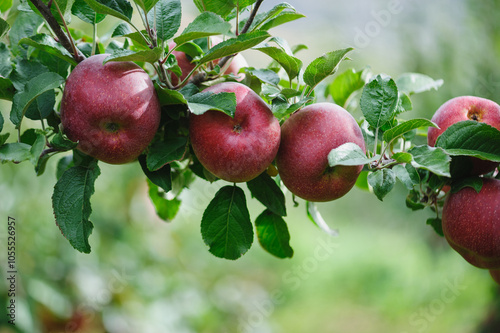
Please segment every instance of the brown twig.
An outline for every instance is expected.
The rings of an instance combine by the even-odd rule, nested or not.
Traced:
[[[58,41],[73,57],[75,61],[80,62],[84,60],[85,56],[75,47],[66,33],[62,29],[50,10],[51,9],[40,0],[29,0],[39,11],[44,18],[47,23],[51,28],[57,37]]]
[[[257,0],[253,9],[250,14],[249,18],[240,32],[240,34],[243,34],[247,32],[250,28],[253,22],[261,4],[262,4],[264,0]],[[222,58],[219,62],[218,64],[222,69],[226,63],[233,57],[237,54],[233,54]]]

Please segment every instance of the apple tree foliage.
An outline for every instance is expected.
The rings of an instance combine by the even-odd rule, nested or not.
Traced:
[[[98,53],[110,53],[105,61],[134,61],[150,73],[162,105],[162,122],[155,139],[138,161],[147,179],[150,197],[159,217],[166,221],[174,219],[181,204],[179,194],[197,178],[210,182],[219,181],[204,168],[191,151],[187,124],[190,113],[201,114],[209,110],[218,110],[233,117],[237,100],[232,93],[213,94],[202,91],[203,87],[237,78],[233,75],[223,74],[232,56],[246,49],[268,55],[270,62],[266,68],[244,67],[245,78],[243,82],[263,97],[281,123],[293,113],[321,98],[328,99],[350,111],[359,107],[363,115],[358,121],[366,141],[367,153],[354,144],[347,143],[331,151],[328,157],[328,165],[365,165],[356,186],[374,193],[381,201],[400,181],[408,190],[406,205],[413,210],[430,207],[436,214],[426,222],[442,235],[440,216],[445,186],[451,185],[451,192],[469,185],[481,189],[481,178],[465,178],[452,170],[466,169],[464,155],[500,162],[500,131],[486,124],[469,121],[457,123],[444,132],[434,148],[422,143],[428,126],[437,126],[427,119],[403,119],[400,115],[412,109],[411,95],[439,88],[443,82],[418,73],[405,73],[396,78],[351,68],[337,74],[340,64],[347,60],[352,48],[330,51],[305,65],[296,54],[307,46],[302,44],[290,46],[287,41],[271,33],[272,28],[305,17],[287,3],[281,3],[266,11],[259,10],[263,0],[193,0],[200,13],[184,29],[180,30],[182,13],[180,0],[25,0],[15,9],[9,0],[0,6],[0,98],[12,102],[9,119],[14,127],[13,134],[4,130],[4,118],[0,113],[0,160],[4,163],[31,162],[37,175],[42,175],[49,160],[57,164],[57,178],[52,199],[56,225],[76,250],[87,253],[91,251],[89,240],[92,230],[90,197],[100,173],[98,161],[79,152],[76,143],[69,140],[60,128],[59,105],[65,81],[72,69],[85,58]],[[273,164],[267,171],[246,184],[250,195],[265,206],[265,210],[252,220],[247,207],[247,199],[241,185],[228,184],[220,188],[206,208],[201,221],[202,238],[214,256],[236,260],[250,249],[256,234],[261,247],[279,258],[291,257],[293,253],[286,221],[285,189]],[[170,73],[180,76],[181,70],[173,53],[174,49],[186,53],[195,65],[191,73],[176,85],[172,84]],[[304,206],[310,219],[326,232],[335,235],[312,202],[304,202]],[[120,19],[108,40],[98,38],[97,24],[109,17]],[[71,26],[73,20],[81,20],[93,27],[93,37]],[[211,48],[207,37],[223,35],[225,40]],[[37,126],[30,128],[22,121],[31,118]],[[170,40],[177,44],[172,50],[168,46]],[[295,207],[300,203],[292,196]]]

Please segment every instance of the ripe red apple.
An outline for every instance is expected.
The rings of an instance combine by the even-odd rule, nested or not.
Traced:
[[[496,103],[490,100],[473,96],[460,96],[452,99],[443,104],[435,113],[431,120],[439,126],[439,128],[429,127],[428,132],[428,146],[435,146],[438,136],[442,134],[448,127],[460,121],[471,120],[486,123],[500,130],[500,106]],[[481,160],[477,158],[471,158],[472,168],[469,174],[474,175],[481,175],[493,171],[499,163],[489,161]]]
[[[188,58],[184,52],[178,51],[173,51],[172,53],[176,58],[178,65],[182,71],[182,75],[178,78],[175,74],[171,73],[170,74],[171,83],[175,86],[177,85],[185,79],[188,75],[196,66],[196,64],[192,63],[191,62]],[[176,45],[176,43],[172,41],[168,44],[169,48],[169,49],[173,49]]]
[[[64,132],[70,139],[79,143],[77,148],[86,154],[105,162],[113,164],[121,164],[135,160],[147,147],[153,138],[158,128],[160,120],[160,104],[152,81],[147,73],[133,62],[109,62],[103,65],[103,61],[108,55],[103,54],[90,57],[78,64],[67,79],[61,103],[61,120]]]
[[[500,269],[500,180],[486,177],[483,181],[483,186],[479,194],[471,187],[462,188],[458,193],[450,193],[445,200],[442,215],[442,224],[444,235],[451,247],[464,257],[467,261],[473,265],[481,268],[496,269]]]
[[[245,85],[234,82],[223,82],[203,90],[212,93],[233,92],[236,96],[236,111],[233,118],[220,111],[210,110],[201,115],[190,114],[190,138],[193,150],[201,163],[206,169],[219,178],[232,182],[246,182],[256,177],[266,170],[275,157],[278,150],[280,139],[280,127],[279,122],[273,115],[268,105],[253,91]]]
[[[331,150],[347,142],[355,143],[365,152],[365,142],[360,128],[351,114],[338,105],[330,103],[317,103],[305,107],[292,115],[282,126],[282,132],[280,148],[276,160],[280,177],[287,188],[296,195],[308,201],[330,201],[342,197],[353,187],[363,166],[336,166],[332,168],[328,165],[328,155]]]
[[[500,270],[489,270],[491,276],[496,283],[500,285]]]

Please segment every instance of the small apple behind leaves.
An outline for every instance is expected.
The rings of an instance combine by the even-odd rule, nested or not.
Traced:
[[[234,82],[224,82],[212,86],[204,90],[204,92],[219,93],[223,92],[236,93],[236,110],[233,118],[220,111],[211,110],[199,115],[191,114],[189,127],[191,144],[195,155],[206,169],[219,178],[232,182],[246,182],[256,177],[266,170],[276,156],[280,142],[280,128],[279,121],[273,115],[268,105],[263,101],[261,97],[248,87],[240,83]]]
[[[479,268],[496,269],[500,269],[500,180],[489,178],[484,178],[482,188],[478,194],[472,187],[466,187],[455,193],[450,193],[445,200],[442,215],[442,226],[444,235],[451,247],[464,257],[469,263]]]
[[[245,73],[239,73],[240,69],[246,67],[248,67],[248,64],[246,60],[242,54],[238,53],[233,57],[229,60],[230,62],[229,66],[227,68],[224,73],[225,74],[232,74],[236,76],[237,77],[237,81],[241,82],[245,77]],[[209,38],[211,38],[212,46],[214,46],[222,42],[223,41],[220,37],[216,36],[213,36]],[[218,64],[219,60],[217,60],[213,63]]]
[[[485,123],[500,130],[500,105],[488,99],[472,96],[461,96],[449,100],[440,106],[433,116],[431,121],[437,124],[440,128],[429,127],[428,132],[428,145],[434,147],[439,136],[450,126],[460,121],[470,120]],[[461,176],[475,175],[479,175],[491,172],[498,166],[498,162],[487,161],[472,157],[467,157],[465,161],[470,161],[471,169],[467,174],[461,174]]]
[[[337,199],[349,192],[355,183],[363,166],[340,166],[330,167],[328,161],[328,155],[330,151],[346,143],[351,142],[356,144],[365,152],[365,143],[360,127],[350,113],[338,105],[330,103],[318,103],[307,106],[290,116],[282,126],[282,134],[280,148],[276,160],[279,174],[286,187],[294,194],[306,200],[311,201],[323,202]]]
[[[189,74],[196,66],[196,64],[191,62],[191,61],[184,52],[180,51],[175,51],[175,50],[171,53],[176,57],[177,63],[182,73],[180,77],[169,71],[171,83],[176,86],[186,78]],[[177,44],[173,41],[168,44],[169,49],[173,49]]]
[[[121,164],[133,161],[145,150],[153,138],[158,128],[160,120],[160,104],[152,81],[147,73],[133,62],[109,62],[103,65],[103,61],[108,55],[102,54],[87,58],[76,66],[67,79],[61,103],[61,119],[64,133],[73,141],[78,142],[77,148],[84,153],[104,162],[112,164]]]

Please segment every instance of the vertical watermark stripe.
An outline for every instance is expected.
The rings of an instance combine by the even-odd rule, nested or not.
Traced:
[[[16,219],[9,216],[7,220],[7,265],[6,269],[7,283],[7,297],[8,301],[6,305],[7,309],[7,320],[10,325],[15,325],[16,315],[16,297],[17,275],[16,250]]]

